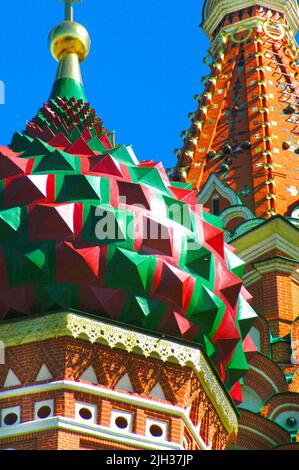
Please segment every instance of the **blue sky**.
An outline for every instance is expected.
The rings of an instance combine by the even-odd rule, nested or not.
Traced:
[[[203,0],[108,0],[85,0],[80,4],[75,4],[75,19],[88,27],[92,41],[91,54],[81,67],[88,99],[110,130],[116,130],[117,143],[132,144],[139,159],[152,159],[163,162],[166,167],[174,166],[176,160],[172,149],[181,146],[180,132],[189,127],[188,113],[196,109],[194,95],[202,91],[201,76],[208,74],[208,68],[202,62],[210,43],[199,27]],[[63,19],[64,7],[58,0],[0,0],[0,15],[1,19],[0,40],[2,47],[0,62],[0,79],[5,83],[6,91],[5,105],[0,105],[0,145],[8,145],[14,130],[23,130],[26,120],[31,119],[42,104],[47,101],[58,66],[48,51],[47,40],[50,30]]]

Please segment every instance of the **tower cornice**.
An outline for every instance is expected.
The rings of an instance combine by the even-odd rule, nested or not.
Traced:
[[[237,429],[237,413],[233,403],[215,371],[209,363],[200,345],[184,341],[180,343],[174,342],[170,336],[160,336],[149,334],[146,330],[128,328],[123,325],[118,325],[103,319],[90,318],[84,314],[70,311],[61,311],[40,317],[12,322],[7,322],[0,325],[0,339],[6,349],[20,345],[33,344],[53,339],[64,338],[72,338],[107,347],[111,350],[120,350],[130,354],[135,354],[146,359],[153,359],[183,367],[188,367],[194,371],[207,395],[213,404],[228,434],[234,434]],[[36,384],[31,387],[2,391],[0,395],[1,399],[28,394],[40,393],[40,385]],[[46,384],[44,391],[51,391],[55,389],[68,388],[83,391],[84,385],[77,386],[72,382],[67,383],[61,382]],[[123,401],[126,396],[110,390],[108,396],[114,396],[115,401]],[[139,405],[145,404],[144,399],[138,398],[132,399],[125,400],[131,404],[139,400]],[[89,387],[89,393],[100,394],[97,387]],[[104,391],[101,396],[107,396]],[[3,436],[0,432],[0,441]]]
[[[258,5],[277,11],[285,15],[286,20],[295,35],[299,29],[299,8],[296,0],[264,0],[261,2],[257,2],[257,0],[221,0],[223,1],[215,0],[206,0],[203,9],[203,21],[202,26],[204,31],[211,40],[213,37],[213,33],[226,15],[235,12],[239,10]]]

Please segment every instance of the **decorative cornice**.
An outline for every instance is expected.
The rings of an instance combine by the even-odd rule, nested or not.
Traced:
[[[268,252],[276,248],[277,249],[285,253],[290,253],[290,255],[298,258],[298,249],[294,249],[294,246],[286,241],[284,238],[276,234],[273,235],[273,236],[256,245],[252,245],[252,248],[246,251],[238,252],[238,256],[245,261],[250,262],[254,261],[254,260]],[[232,245],[235,246],[233,239]]]
[[[0,340],[8,347],[35,342],[39,342],[50,338],[69,337],[84,339],[94,343],[99,343],[112,348],[118,348],[133,353],[184,366],[190,367],[194,370],[208,397],[211,401],[223,424],[230,434],[237,429],[237,416],[233,407],[200,348],[177,342],[132,330],[106,322],[92,319],[82,315],[68,312],[60,312],[22,321],[6,323],[0,326]]]
[[[151,410],[157,412],[169,415],[174,415],[180,417],[185,423],[200,449],[207,449],[206,445],[202,439],[187,413],[187,410],[171,404],[165,403],[157,402],[140,397],[123,393],[119,391],[102,388],[94,385],[69,381],[59,381],[50,383],[38,385],[5,391],[0,393],[0,399],[3,400],[34,394],[49,393],[60,390],[68,390],[96,396],[107,399],[111,399],[117,402],[124,403]],[[23,423],[12,428],[6,428],[0,429],[0,439],[7,438],[7,434],[11,431],[14,435],[18,435],[33,431],[32,426],[36,427],[37,422],[33,421],[28,423]],[[107,433],[115,435],[115,433],[105,427],[98,425],[90,427],[87,423],[86,429],[90,431],[93,429],[98,433],[103,430]],[[80,427],[81,433],[81,424],[72,419],[71,422]],[[51,418],[42,421],[48,423]],[[28,432],[27,424],[31,426]],[[45,430],[37,428],[35,431]],[[123,440],[125,435],[121,434]],[[132,437],[136,436],[134,433]]]
[[[219,214],[223,222],[224,227],[232,220],[237,217],[244,217],[245,220],[256,220],[255,217],[252,212],[247,206],[243,205],[235,205],[237,206],[232,206],[226,209]]]
[[[251,230],[259,225],[261,225],[264,221],[263,219],[259,219],[253,218],[255,219],[252,219],[242,223],[236,228],[234,232],[231,236],[231,240],[241,236],[247,232]]]
[[[71,418],[59,417],[52,417],[41,420],[22,423],[12,427],[2,428],[0,431],[0,440],[22,435],[30,434],[40,432],[44,432],[55,429],[61,429],[83,435],[91,436],[96,438],[119,443],[147,450],[183,450],[183,448],[180,444],[172,443],[166,441],[162,443],[153,440],[143,436],[131,433],[118,433],[102,426],[78,422]]]
[[[291,260],[281,257],[274,257],[269,259],[261,261],[254,263],[255,268],[259,273],[263,274],[271,272],[276,271],[284,273],[291,274],[296,270],[296,267],[299,267],[299,262],[297,261]]]
[[[299,10],[297,0],[263,0],[259,2],[255,0],[208,0],[204,8],[203,17],[203,29],[211,40],[215,30],[227,14],[250,7],[258,5],[280,12],[285,15],[287,22],[295,35],[299,28]]]
[[[256,271],[257,270],[252,270],[252,271],[245,273],[243,279],[245,288],[257,282],[262,278],[261,274]]]
[[[209,177],[205,184],[197,196],[199,204],[204,205],[212,195],[215,190],[224,198],[228,200],[232,205],[236,206],[241,204],[240,200],[236,194],[229,186],[225,184],[220,180],[216,174],[212,173]]]
[[[263,256],[267,253],[276,249],[286,254],[287,257],[295,259],[299,259],[299,244],[298,229],[281,216],[277,216],[261,223],[261,224],[251,230],[232,240],[231,244],[237,251],[239,257],[247,262],[252,262]]]

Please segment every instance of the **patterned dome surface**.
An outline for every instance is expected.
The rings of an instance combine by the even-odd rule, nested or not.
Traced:
[[[55,97],[49,100],[28,125],[26,131],[15,133],[10,147],[0,147],[1,202],[0,211],[0,252],[1,260],[0,293],[0,314],[2,320],[62,309],[71,308],[200,343],[214,362],[229,389],[238,390],[238,381],[247,369],[247,365],[244,349],[248,348],[248,333],[256,315],[247,302],[250,297],[242,285],[242,277],[245,265],[224,243],[224,236],[219,220],[199,207],[194,193],[184,184],[170,182],[162,165],[149,161],[138,162],[131,147],[114,145],[114,137],[106,130],[90,105],[80,100]]]
[[[66,20],[52,31],[49,42],[51,51],[62,44],[54,55],[60,61],[57,75],[50,98],[23,132],[16,132],[9,147],[0,147],[0,320],[66,309],[72,309],[180,338],[202,344],[234,398],[240,399],[240,379],[248,369],[245,353],[255,350],[248,334],[256,316],[247,301],[251,298],[241,283],[245,265],[225,243],[220,220],[198,206],[194,192],[186,184],[170,182],[161,163],[138,161],[131,146],[116,145],[114,135],[108,132],[86,99],[79,63],[88,53],[88,46],[82,58],[82,44],[89,45],[88,32],[79,24],[71,22],[73,3],[66,10]],[[72,42],[68,39],[71,24]]]

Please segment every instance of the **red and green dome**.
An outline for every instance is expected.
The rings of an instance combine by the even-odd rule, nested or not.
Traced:
[[[96,113],[80,94],[80,88],[73,78],[60,79],[49,100],[27,126],[26,131],[14,134],[10,147],[0,147],[1,200],[0,213],[0,247],[1,265],[0,288],[0,314],[2,320],[70,308],[132,325],[201,343],[219,371],[224,382],[235,395],[239,388],[239,380],[248,369],[244,349],[248,348],[248,333],[256,315],[247,302],[250,297],[242,285],[242,277],[245,266],[224,242],[224,235],[219,220],[199,207],[194,193],[186,184],[170,182],[162,165],[151,161],[137,161],[131,146],[114,144],[114,136],[105,129]],[[72,87],[77,91],[72,98]]]

